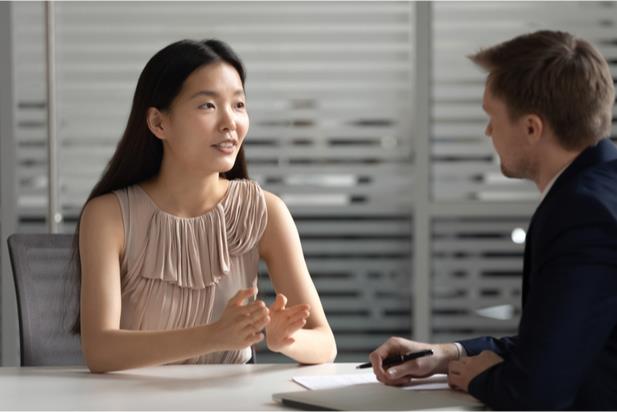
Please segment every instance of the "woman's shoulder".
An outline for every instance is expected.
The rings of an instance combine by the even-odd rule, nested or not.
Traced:
[[[261,188],[257,182],[249,179],[239,179],[229,181],[229,185],[226,197],[223,205],[226,230],[231,254],[242,254],[253,248],[261,237],[265,229],[268,217],[266,203],[266,192]]]
[[[249,179],[235,179],[233,180],[226,181],[227,189],[224,199],[224,203],[226,208],[242,206],[256,207],[263,202],[264,195],[264,191],[256,181]]]
[[[257,181],[247,178],[233,179],[231,180],[222,178],[222,182],[226,183],[229,190],[235,190],[244,192],[248,191],[257,190],[262,190],[261,187]]]
[[[286,209],[287,208],[283,200],[277,195],[273,193],[266,190],[263,190],[264,198],[267,208],[270,209],[280,208],[282,207]]]
[[[277,195],[269,191],[264,189],[255,181],[248,179],[238,179],[229,182],[228,194],[226,200],[226,210],[243,210],[246,212],[253,211],[252,215],[256,212],[265,216],[274,215],[278,215],[282,213],[289,213],[285,202]]]
[[[112,192],[91,198],[85,205],[82,215],[82,219],[103,219],[108,222],[117,218],[121,218],[121,208],[117,196]]]
[[[92,229],[99,230],[103,227],[123,231],[123,220],[121,207],[117,198],[113,193],[108,193],[90,199],[85,205],[80,219],[82,230],[87,230]]]
[[[80,233],[86,243],[90,247],[95,244],[114,244],[118,245],[118,250],[122,250],[124,235],[122,215],[120,205],[116,197],[113,193],[108,193],[90,199],[86,204],[83,210],[80,221]]]
[[[262,188],[258,182],[250,179],[237,179],[228,181],[229,189],[229,193],[233,194],[237,197],[241,197],[245,198],[250,197],[262,199],[267,205],[284,204],[281,198],[273,193]]]

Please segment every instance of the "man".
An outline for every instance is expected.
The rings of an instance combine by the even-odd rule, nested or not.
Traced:
[[[614,97],[613,81],[606,61],[590,43],[563,32],[542,31],[518,37],[475,54],[470,59],[488,72],[482,106],[490,118],[485,133],[490,138],[499,156],[503,174],[509,177],[531,179],[543,195],[528,229],[523,266],[522,314],[517,336],[499,339],[487,337],[446,344],[428,344],[393,337],[369,356],[379,381],[392,385],[403,385],[412,378],[447,372],[450,387],[468,392],[494,409],[617,409],[617,148],[606,136],[610,135]],[[434,354],[384,370],[381,363],[386,356],[432,348]]]

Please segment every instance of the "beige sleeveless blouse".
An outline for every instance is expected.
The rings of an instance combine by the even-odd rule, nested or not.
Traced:
[[[213,209],[201,216],[190,218],[177,217],[159,209],[146,192],[138,184],[114,192],[120,203],[124,225],[125,251],[121,263],[121,289],[122,297],[121,328],[133,330],[164,330],[189,327],[211,323],[219,319],[228,300],[240,289],[256,286],[258,270],[258,243],[265,229],[267,216],[264,194],[258,184],[249,180],[232,180],[224,197]],[[180,363],[246,363],[251,357],[250,347],[239,351],[229,351],[213,353],[187,360]]]

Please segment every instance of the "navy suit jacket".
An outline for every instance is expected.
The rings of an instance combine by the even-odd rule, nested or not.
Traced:
[[[492,350],[504,358],[504,362],[487,369],[470,382],[468,392],[494,409],[578,409],[592,409],[617,410],[617,147],[607,138],[583,151],[561,174],[535,212],[527,232],[523,270],[522,313],[517,336],[499,339],[485,337],[460,342],[471,357],[484,350]]]

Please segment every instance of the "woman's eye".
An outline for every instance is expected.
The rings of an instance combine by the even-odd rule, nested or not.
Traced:
[[[215,108],[214,104],[212,103],[205,103],[199,106],[201,108],[207,109],[211,109]]]
[[[246,104],[243,102],[238,102],[236,105],[236,107],[242,109],[246,108]]]

